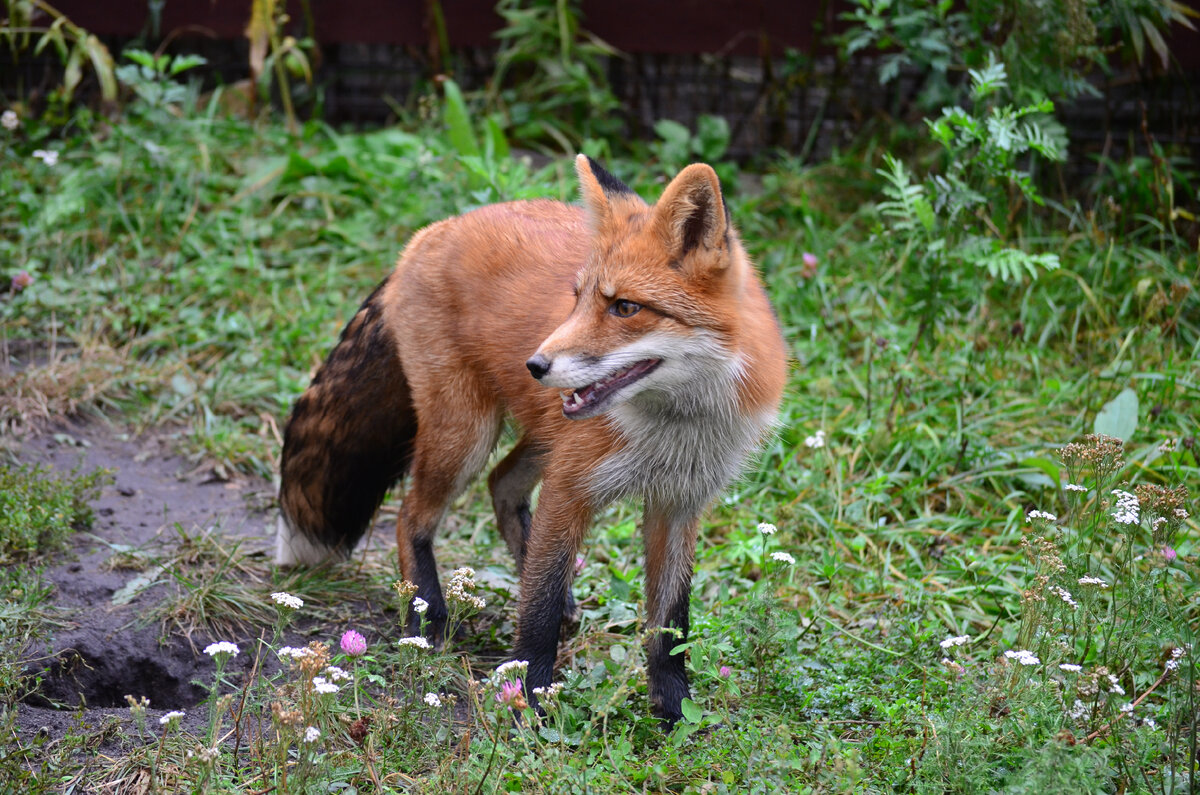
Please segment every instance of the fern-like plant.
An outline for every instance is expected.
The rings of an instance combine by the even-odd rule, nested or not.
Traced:
[[[957,296],[983,296],[987,284],[978,284],[980,278],[1017,284],[1060,266],[1056,253],[1032,252],[1014,238],[1017,217],[1031,206],[1044,204],[1033,175],[1038,162],[1063,160],[1065,135],[1051,115],[1054,105],[1048,99],[1018,107],[997,102],[1007,87],[1006,67],[990,55],[984,68],[970,71],[973,110],[947,106],[938,118],[926,120],[931,136],[944,149],[946,166],[943,173],[930,173],[922,182],[915,179],[903,162],[887,154],[883,170],[885,200],[877,205],[890,241],[902,242],[898,260],[904,267],[915,267],[919,275],[911,310],[921,318],[922,332],[954,306]]]

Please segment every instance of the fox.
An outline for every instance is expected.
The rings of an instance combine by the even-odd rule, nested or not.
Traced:
[[[281,566],[312,565],[350,555],[390,488],[407,475],[396,530],[400,572],[426,603],[425,630],[435,642],[451,630],[434,553],[434,536],[450,505],[485,467],[507,421],[517,429],[517,442],[487,477],[497,530],[513,557],[520,580],[513,659],[528,663],[523,683],[528,703],[553,680],[560,634],[575,608],[571,590],[576,557],[598,511],[617,499],[641,499],[644,549],[647,692],[652,712],[673,726],[689,693],[684,651],[672,651],[688,638],[691,583],[701,515],[774,431],[785,384],[788,358],[780,326],[764,286],[734,227],[715,170],[701,162],[682,168],[652,205],[586,154],[575,158],[581,205],[542,199],[493,204],[429,225],[412,236],[390,275],[365,300],[290,412],[282,448],[275,560]],[[419,632],[420,617],[409,608],[408,632]]]

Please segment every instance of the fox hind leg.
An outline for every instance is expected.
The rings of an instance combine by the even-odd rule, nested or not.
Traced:
[[[417,404],[439,406],[438,416],[420,417],[411,466],[409,487],[403,499],[397,525],[398,554],[403,578],[417,585],[416,595],[430,605],[425,614],[428,636],[439,644],[447,631],[448,610],[439,580],[433,546],[436,531],[450,504],[482,469],[499,434],[500,418],[494,406],[488,406],[486,411],[459,411],[446,400],[436,399],[431,402]],[[408,619],[409,633],[414,634],[420,629],[421,615],[410,609]]]

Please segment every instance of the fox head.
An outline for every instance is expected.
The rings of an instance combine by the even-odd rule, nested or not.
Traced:
[[[543,385],[562,389],[564,416],[579,419],[605,413],[629,402],[684,411],[701,409],[715,386],[737,380],[739,361],[734,341],[738,328],[739,307],[749,264],[728,216],[716,173],[706,164],[693,164],[681,170],[652,207],[588,156],[579,155],[575,162],[591,236],[590,251],[575,281],[576,304],[567,319],[544,340],[526,366]]]

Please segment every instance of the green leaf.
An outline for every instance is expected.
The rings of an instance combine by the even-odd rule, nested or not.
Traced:
[[[1137,427],[1139,402],[1136,392],[1131,388],[1126,387],[1116,397],[1104,405],[1096,417],[1093,428],[1095,433],[1102,434],[1117,438],[1127,442],[1131,439]]]
[[[443,111],[450,141],[456,152],[463,156],[480,156],[480,150],[471,125],[469,113],[461,90],[453,80],[447,79],[443,84],[445,103]]]
[[[684,698],[681,703],[681,710],[684,720],[692,724],[699,724],[703,713],[702,709],[689,698]]]

